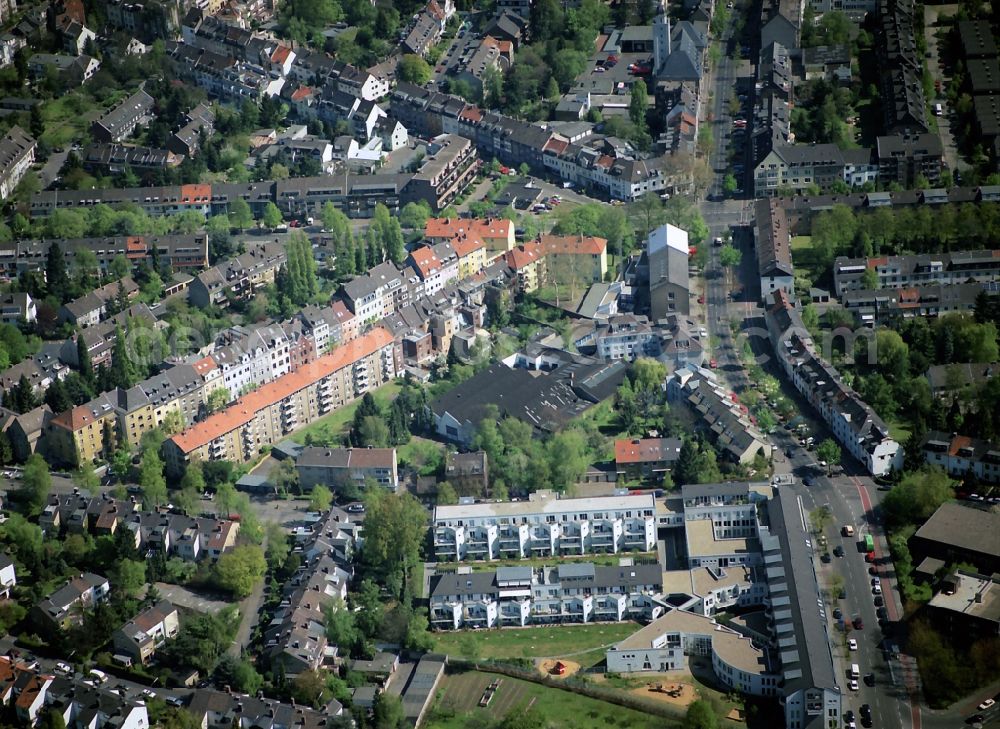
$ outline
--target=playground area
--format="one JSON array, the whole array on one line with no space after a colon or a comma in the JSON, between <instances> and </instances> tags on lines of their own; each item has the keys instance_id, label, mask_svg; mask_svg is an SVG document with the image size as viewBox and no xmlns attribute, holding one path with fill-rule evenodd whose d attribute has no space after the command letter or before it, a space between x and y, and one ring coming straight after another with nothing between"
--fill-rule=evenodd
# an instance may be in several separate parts
<instances>
[{"instance_id":1,"label":"playground area","mask_svg":"<svg viewBox=\"0 0 1000 729\"><path fill-rule=\"evenodd\" d=\"M676 705L685 708L700 697L691 684L680 682L672 682L650 681L645 686L629 690L630 694L639 698Z\"/></svg>"},{"instance_id":2,"label":"playground area","mask_svg":"<svg viewBox=\"0 0 1000 729\"><path fill-rule=\"evenodd\" d=\"M573 675L578 672L581 668L580 664L571 660L566 659L562 660L554 659L543 659L538 664L540 674L554 678L565 678Z\"/></svg>"}]
</instances>

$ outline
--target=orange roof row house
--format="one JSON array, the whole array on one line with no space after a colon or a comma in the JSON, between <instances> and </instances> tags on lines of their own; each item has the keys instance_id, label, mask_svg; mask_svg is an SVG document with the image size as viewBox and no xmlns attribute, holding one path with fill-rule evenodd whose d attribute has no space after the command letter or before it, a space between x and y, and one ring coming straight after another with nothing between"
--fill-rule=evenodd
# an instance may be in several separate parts
<instances>
[{"instance_id":1,"label":"orange roof row house","mask_svg":"<svg viewBox=\"0 0 1000 729\"><path fill-rule=\"evenodd\" d=\"M174 436L170 440L182 453L189 453L251 421L258 412L268 407L371 354L392 343L394 338L386 329L378 327L359 338L341 345L331 353L323 356L265 385L241 398L229 407L211 416Z\"/></svg>"},{"instance_id":2,"label":"orange roof row house","mask_svg":"<svg viewBox=\"0 0 1000 729\"><path fill-rule=\"evenodd\" d=\"M544 254L565 254L602 255L607 251L607 239L591 236L573 235L563 236L542 234L539 240Z\"/></svg>"}]
</instances>

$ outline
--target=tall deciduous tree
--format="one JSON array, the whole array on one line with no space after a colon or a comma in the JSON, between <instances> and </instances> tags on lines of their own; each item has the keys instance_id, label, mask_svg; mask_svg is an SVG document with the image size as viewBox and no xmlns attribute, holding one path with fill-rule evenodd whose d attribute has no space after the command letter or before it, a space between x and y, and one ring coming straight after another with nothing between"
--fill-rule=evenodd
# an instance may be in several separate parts
<instances>
[{"instance_id":1,"label":"tall deciduous tree","mask_svg":"<svg viewBox=\"0 0 1000 729\"><path fill-rule=\"evenodd\" d=\"M22 477L22 489L26 496L26 503L30 514L40 513L46 504L51 488L51 479L47 462L37 453L30 456L26 461Z\"/></svg>"}]
</instances>

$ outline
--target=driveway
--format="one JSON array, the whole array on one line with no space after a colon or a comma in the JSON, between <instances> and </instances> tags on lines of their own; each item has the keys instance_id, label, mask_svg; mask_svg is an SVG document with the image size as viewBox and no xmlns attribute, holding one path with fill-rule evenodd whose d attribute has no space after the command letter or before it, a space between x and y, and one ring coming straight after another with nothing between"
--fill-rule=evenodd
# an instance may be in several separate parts
<instances>
[{"instance_id":1,"label":"driveway","mask_svg":"<svg viewBox=\"0 0 1000 729\"><path fill-rule=\"evenodd\" d=\"M160 582L154 583L162 598L180 607L197 612L214 614L231 604L227 601L222 599L218 596L205 593L198 593L181 586Z\"/></svg>"},{"instance_id":2,"label":"driveway","mask_svg":"<svg viewBox=\"0 0 1000 729\"><path fill-rule=\"evenodd\" d=\"M941 80L943 85L950 76L944 74L941 66L938 39L935 34L939 29L937 22L938 17L944 15L954 15L958 9L958 5L943 5L931 6L924 6L924 30L929 56L926 60L928 70L932 78ZM952 120L948 107L943 93L927 100L931 104L938 102L943 103L945 114L937 118L939 136L941 140L948 169L952 171L969 168L958 152L955 138L951 128Z\"/></svg>"}]
</instances>

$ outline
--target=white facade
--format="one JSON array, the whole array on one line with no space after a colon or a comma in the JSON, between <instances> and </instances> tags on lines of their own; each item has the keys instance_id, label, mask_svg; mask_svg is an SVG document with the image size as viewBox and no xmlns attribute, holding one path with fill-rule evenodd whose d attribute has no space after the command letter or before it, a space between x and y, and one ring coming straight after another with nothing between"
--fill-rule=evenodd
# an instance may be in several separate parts
<instances>
[{"instance_id":1,"label":"white facade","mask_svg":"<svg viewBox=\"0 0 1000 729\"><path fill-rule=\"evenodd\" d=\"M438 560L486 560L596 553L618 553L624 551L653 551L656 547L655 501L652 495L566 499L558 499L550 490L533 493L527 502L486 503L436 507L434 517L434 547Z\"/></svg>"},{"instance_id":2,"label":"white facade","mask_svg":"<svg viewBox=\"0 0 1000 729\"><path fill-rule=\"evenodd\" d=\"M217 351L212 355L221 373L221 381L218 385L229 391L231 398L236 399L240 394L278 378L290 371L290 343L281 328L276 326L269 326L254 331L235 342Z\"/></svg>"},{"instance_id":3,"label":"white facade","mask_svg":"<svg viewBox=\"0 0 1000 729\"><path fill-rule=\"evenodd\" d=\"M705 617L674 609L606 651L607 671L621 673L662 672L687 669L685 656L710 657L717 677L731 688L742 693L757 696L773 696L778 694L777 684L780 677L768 671L763 652L751 644L750 639Z\"/></svg>"},{"instance_id":4,"label":"white facade","mask_svg":"<svg viewBox=\"0 0 1000 729\"><path fill-rule=\"evenodd\" d=\"M662 579L659 564L637 565L625 568L597 566L580 562L552 567L509 567L486 573L442 574L433 587L430 599L430 623L437 629L520 627L532 624L613 622L634 619L656 619L666 609L661 599Z\"/></svg>"}]
</instances>

